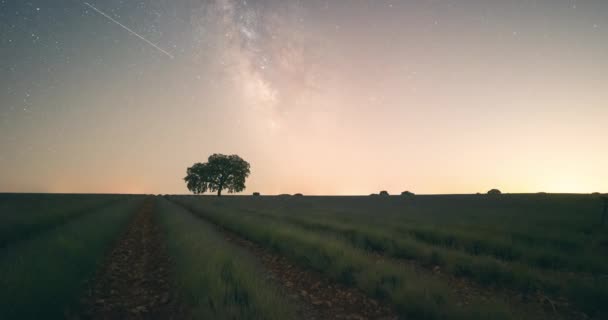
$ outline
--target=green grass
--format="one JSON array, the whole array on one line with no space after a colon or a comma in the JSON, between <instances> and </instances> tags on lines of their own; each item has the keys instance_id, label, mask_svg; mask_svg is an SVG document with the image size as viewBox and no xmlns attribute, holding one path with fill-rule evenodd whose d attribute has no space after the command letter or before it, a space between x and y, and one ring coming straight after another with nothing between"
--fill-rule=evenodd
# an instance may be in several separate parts
<instances>
[{"instance_id":1,"label":"green grass","mask_svg":"<svg viewBox=\"0 0 608 320\"><path fill-rule=\"evenodd\" d=\"M109 205L116 201L129 197L124 195L103 195L81 194L0 194L0 249L11 243L25 239L41 231L55 227L81 215L91 212L103 206Z\"/></svg>"},{"instance_id":2,"label":"green grass","mask_svg":"<svg viewBox=\"0 0 608 320\"><path fill-rule=\"evenodd\" d=\"M579 290L572 290L573 287L580 288L586 286L600 296L595 298L606 297L608 290L596 289L597 280L580 280L576 275L547 272L519 262L506 263L491 256L472 254L466 251L454 250L449 246L435 246L430 242L417 242L417 237L402 236L390 231L390 226L384 228L354 223L333 221L329 219L312 219L308 217L272 214L249 211L245 214L252 214L258 219L275 219L288 222L306 229L338 235L357 247L366 250L382 253L395 258L411 259L429 267L440 266L444 270L456 275L468 278L485 286L508 287L524 293L532 293L540 290L547 294L569 296L571 300L576 301ZM479 246L484 246L484 242L480 240Z\"/></svg>"},{"instance_id":3,"label":"green grass","mask_svg":"<svg viewBox=\"0 0 608 320\"><path fill-rule=\"evenodd\" d=\"M602 203L595 197L586 195L506 195L499 198L490 198L483 196L421 196L411 199L394 197L385 199L337 197L311 197L307 200L293 199L286 201L262 199L256 202L237 198L230 207L268 215L277 215L283 219L302 224L315 224L321 227L329 225L344 227L375 227L390 238L412 238L420 242L455 250L459 250L475 256L489 256L505 262L517 262L544 270L583 273L600 276L608 274L608 233L597 225Z\"/></svg>"},{"instance_id":4,"label":"green grass","mask_svg":"<svg viewBox=\"0 0 608 320\"><path fill-rule=\"evenodd\" d=\"M180 207L158 197L156 213L165 231L170 254L175 264L174 273L179 294L183 301L189 307L193 317L198 319L295 319L295 310L266 279L253 257L240 249L228 243L211 226Z\"/></svg>"},{"instance_id":5,"label":"green grass","mask_svg":"<svg viewBox=\"0 0 608 320\"><path fill-rule=\"evenodd\" d=\"M0 251L0 319L64 319L67 308L75 308L79 297L83 293L85 282L91 278L109 246L119 233L126 225L132 212L141 204L142 197L126 198L90 213L70 220L64 224L35 234L22 241L8 245Z\"/></svg>"},{"instance_id":6,"label":"green grass","mask_svg":"<svg viewBox=\"0 0 608 320\"><path fill-rule=\"evenodd\" d=\"M382 253L394 258L399 258L411 260L415 260L428 267L441 266L456 275L465 276L484 285L506 286L529 292L541 287L543 278L542 274L534 272L521 265L507 265L491 257L485 256L471 256L466 253L446 249L419 242L409 237L400 237L380 228L363 225L333 222L329 220L323 222L286 216L268 215L261 213L251 213L260 219L265 219L269 217L290 223L308 230L338 235L356 247L369 251Z\"/></svg>"},{"instance_id":7,"label":"green grass","mask_svg":"<svg viewBox=\"0 0 608 320\"><path fill-rule=\"evenodd\" d=\"M504 305L496 301L483 303L479 302L467 307L458 307L455 300L446 285L433 277L418 273L413 267L387 260L376 260L366 252L352 246L339 239L313 232L309 232L279 221L264 221L250 215L242 215L229 210L218 210L208 211L195 199L173 198L204 217L230 230L273 249L297 262L302 266L316 270L341 283L358 287L373 297L390 302L403 317L417 319L494 319L509 318L511 314Z\"/></svg>"},{"instance_id":8,"label":"green grass","mask_svg":"<svg viewBox=\"0 0 608 320\"><path fill-rule=\"evenodd\" d=\"M231 197L171 196L172 203L158 196L156 216L162 225L175 269L175 287L195 318L232 319L290 319L296 316L294 309L265 277L263 267L245 250L225 241L206 220L223 226L273 250L303 267L315 270L338 282L361 289L370 296L389 303L406 319L521 319L553 316L549 306L546 314L534 307L517 303L506 305L500 301L504 294L494 296L492 287L509 288L506 294L530 293L533 298L539 291L556 301L566 298L574 310L583 311L590 319L605 319L608 314L608 228L598 226L602 202L590 195L547 195L445 196L386 197ZM124 228L143 197L123 195L54 195L0 194L0 319L65 318L64 310L76 308L86 281L90 280L105 252ZM432 272L420 272L420 267L432 268L440 265L442 273L468 279L489 289L479 297L489 298L463 307L451 287Z\"/></svg>"},{"instance_id":9,"label":"green grass","mask_svg":"<svg viewBox=\"0 0 608 320\"><path fill-rule=\"evenodd\" d=\"M175 197L179 201L194 205L208 214L218 213L255 224L272 224L278 229L289 228L293 234L306 231L336 237L358 249L377 252L396 258L414 259L423 265L440 265L444 272L468 278L484 286L508 287L523 293L541 291L554 298L564 296L578 309L593 317L599 318L608 313L608 308L603 301L608 301L608 282L606 278L606 230L597 226L601 205L594 197L583 195L504 195L500 197L472 196L418 196L414 198L386 197L313 197L291 198L267 197L236 197L221 199L210 197ZM243 226L241 232L246 234L252 226Z\"/></svg>"}]
</instances>

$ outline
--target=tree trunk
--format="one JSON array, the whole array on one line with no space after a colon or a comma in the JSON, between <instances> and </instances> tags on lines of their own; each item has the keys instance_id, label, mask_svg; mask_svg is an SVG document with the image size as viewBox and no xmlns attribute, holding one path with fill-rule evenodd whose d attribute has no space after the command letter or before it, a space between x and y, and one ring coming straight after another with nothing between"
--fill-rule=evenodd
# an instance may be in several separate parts
<instances>
[{"instance_id":1,"label":"tree trunk","mask_svg":"<svg viewBox=\"0 0 608 320\"><path fill-rule=\"evenodd\" d=\"M223 173L219 178L218 191L217 196L220 197L221 197L221 193L225 182L225 180Z\"/></svg>"}]
</instances>

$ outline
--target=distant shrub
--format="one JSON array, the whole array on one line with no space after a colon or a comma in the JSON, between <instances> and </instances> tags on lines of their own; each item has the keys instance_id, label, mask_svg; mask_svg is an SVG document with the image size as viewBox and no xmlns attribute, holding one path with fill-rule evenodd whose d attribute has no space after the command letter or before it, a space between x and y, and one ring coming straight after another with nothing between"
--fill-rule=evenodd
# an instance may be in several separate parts
<instances>
[{"instance_id":1,"label":"distant shrub","mask_svg":"<svg viewBox=\"0 0 608 320\"><path fill-rule=\"evenodd\" d=\"M405 191L401 193L401 196L414 196L415 194L409 191Z\"/></svg>"},{"instance_id":2,"label":"distant shrub","mask_svg":"<svg viewBox=\"0 0 608 320\"><path fill-rule=\"evenodd\" d=\"M389 193L386 191L384 190L380 192L379 195L382 196L389 196Z\"/></svg>"},{"instance_id":3,"label":"distant shrub","mask_svg":"<svg viewBox=\"0 0 608 320\"><path fill-rule=\"evenodd\" d=\"M259 192L255 192L254 191L253 196L260 196L260 193Z\"/></svg>"},{"instance_id":4,"label":"distant shrub","mask_svg":"<svg viewBox=\"0 0 608 320\"><path fill-rule=\"evenodd\" d=\"M375 193L371 193L373 194L370 194L370 196L377 196L379 195Z\"/></svg>"},{"instance_id":5,"label":"distant shrub","mask_svg":"<svg viewBox=\"0 0 608 320\"><path fill-rule=\"evenodd\" d=\"M492 189L488 191L487 194L490 195L498 195L502 194L500 190L496 189Z\"/></svg>"},{"instance_id":6,"label":"distant shrub","mask_svg":"<svg viewBox=\"0 0 608 320\"><path fill-rule=\"evenodd\" d=\"M592 195L601 195L601 193L599 192L593 192Z\"/></svg>"},{"instance_id":7,"label":"distant shrub","mask_svg":"<svg viewBox=\"0 0 608 320\"><path fill-rule=\"evenodd\" d=\"M300 197L304 195L301 193L297 193L293 195L295 196L299 196Z\"/></svg>"}]
</instances>

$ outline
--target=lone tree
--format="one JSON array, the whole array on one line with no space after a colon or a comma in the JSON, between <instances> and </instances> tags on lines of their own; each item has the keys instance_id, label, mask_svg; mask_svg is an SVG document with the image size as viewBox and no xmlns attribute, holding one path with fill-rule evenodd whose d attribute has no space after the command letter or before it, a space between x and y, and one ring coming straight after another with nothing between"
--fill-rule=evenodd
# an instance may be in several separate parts
<instances>
[{"instance_id":1,"label":"lone tree","mask_svg":"<svg viewBox=\"0 0 608 320\"><path fill-rule=\"evenodd\" d=\"M490 195L500 195L501 193L501 191L497 189L492 189L488 191L487 194Z\"/></svg>"},{"instance_id":2,"label":"lone tree","mask_svg":"<svg viewBox=\"0 0 608 320\"><path fill-rule=\"evenodd\" d=\"M186 181L188 189L195 194L199 194L209 191L213 192L217 191L217 195L221 196L222 190L227 189L229 193L239 192L245 189L245 181L250 173L250 164L237 155L232 155L214 154L208 157L208 162L204 163L196 163L191 167L187 168L187 176L183 179Z\"/></svg>"}]
</instances>

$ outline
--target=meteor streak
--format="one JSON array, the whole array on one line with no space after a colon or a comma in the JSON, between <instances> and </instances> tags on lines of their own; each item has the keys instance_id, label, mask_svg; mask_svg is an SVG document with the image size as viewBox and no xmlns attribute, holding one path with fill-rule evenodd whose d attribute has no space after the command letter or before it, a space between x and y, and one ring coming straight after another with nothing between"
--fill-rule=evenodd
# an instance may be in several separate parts
<instances>
[{"instance_id":1,"label":"meteor streak","mask_svg":"<svg viewBox=\"0 0 608 320\"><path fill-rule=\"evenodd\" d=\"M84 2L84 4L111 21L117 24L123 28L147 43L172 59L174 59L174 56L168 52L164 50L158 46L132 30L111 17L87 2Z\"/></svg>"}]
</instances>

